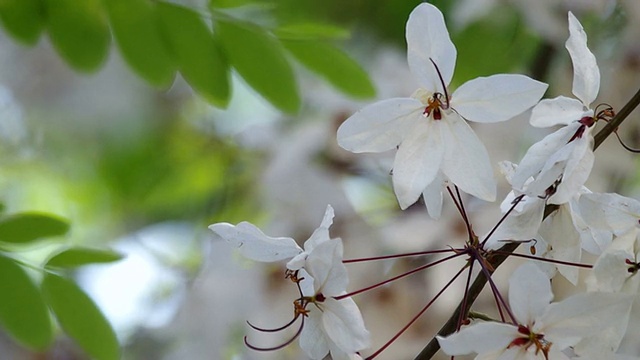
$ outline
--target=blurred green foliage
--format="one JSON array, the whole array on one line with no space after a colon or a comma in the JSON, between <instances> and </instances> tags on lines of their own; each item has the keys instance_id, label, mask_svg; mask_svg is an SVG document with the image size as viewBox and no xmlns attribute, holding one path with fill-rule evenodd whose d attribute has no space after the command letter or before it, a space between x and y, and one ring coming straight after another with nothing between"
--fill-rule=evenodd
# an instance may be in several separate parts
<instances>
[{"instance_id":1,"label":"blurred green foliage","mask_svg":"<svg viewBox=\"0 0 640 360\"><path fill-rule=\"evenodd\" d=\"M230 71L233 67L257 92L279 109L288 113L296 113L300 107L299 89L291 65L291 59L284 52L279 38L304 37L310 44L319 41L328 54L341 54L331 68L309 61L308 56L301 59L299 50L294 54L306 66L328 79L331 84L348 95L359 98L374 96L373 87L367 75L354 60L325 40L336 36L343 37L345 32L330 24L299 24L282 27L265 25L231 15L225 10L239 6L253 6L249 1L211 1L207 12L164 1L138 0L87 0L78 2L74 0L3 0L0 4L0 19L6 30L17 40L29 45L34 45L45 30L59 54L73 68L84 73L98 70L108 55L111 39L110 28L123 57L134 71L153 86L166 87L170 85L177 69L196 92L213 105L224 108L228 105L230 94ZM262 7L263 12L270 12L271 7ZM349 76L355 70L355 77Z\"/></svg>"},{"instance_id":2,"label":"blurred green foliage","mask_svg":"<svg viewBox=\"0 0 640 360\"><path fill-rule=\"evenodd\" d=\"M21 253L36 242L66 234L69 229L69 223L65 220L53 215L42 213L19 213L0 218L0 288L0 292L6 296L0 296L0 325L16 340L27 347L41 351L51 345L55 338L49 308L54 313L58 323L67 334L76 341L81 348L96 359L115 360L119 358L119 345L114 332L109 323L96 305L71 278L52 273L56 270L92 264L113 262L121 259L120 255L107 250L83 248L69 248L59 251L41 267L19 257ZM44 279L39 286L26 269L36 270Z\"/></svg>"}]
</instances>

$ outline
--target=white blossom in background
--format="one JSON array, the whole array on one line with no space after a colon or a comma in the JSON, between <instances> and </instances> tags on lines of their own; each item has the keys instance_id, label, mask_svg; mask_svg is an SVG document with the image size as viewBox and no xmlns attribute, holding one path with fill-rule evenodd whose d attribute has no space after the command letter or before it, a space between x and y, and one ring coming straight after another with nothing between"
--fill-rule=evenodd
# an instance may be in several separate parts
<instances>
[{"instance_id":1,"label":"white blossom in background","mask_svg":"<svg viewBox=\"0 0 640 360\"><path fill-rule=\"evenodd\" d=\"M547 85L522 75L508 75L502 74L474 79L465 83L449 96L447 88L453 76L457 53L445 25L442 13L433 5L423 2L413 10L407 23L406 32L409 68L421 86L410 98L395 98L381 101L367 106L350 117L339 127L337 138L340 146L352 152L383 152L397 148L393 169L393 186L401 208L405 209L414 203L428 190L425 197L430 215L436 217L440 214L441 201L436 194L442 191L442 180L447 180L458 186L461 190L484 200L495 201L496 186L488 153L466 120L487 123L506 121L535 105L547 89Z\"/></svg>"},{"instance_id":2,"label":"white blossom in background","mask_svg":"<svg viewBox=\"0 0 640 360\"><path fill-rule=\"evenodd\" d=\"M551 303L553 296L549 280L545 274L535 265L529 263L517 268L509 280L509 305L517 324L486 321L474 323L447 337L437 337L443 352L453 356L477 353L476 359L519 359L526 360L539 359L549 360L570 359L562 351L576 344L583 338L593 335L623 320L628 313L633 298L625 294L597 293L587 293L577 294L556 303Z\"/></svg>"},{"instance_id":3,"label":"white blossom in background","mask_svg":"<svg viewBox=\"0 0 640 360\"><path fill-rule=\"evenodd\" d=\"M590 106L597 96L600 84L600 74L595 57L587 47L587 38L582 25L570 11L568 15L570 36L565 45L572 60L574 72L572 92L577 99L560 96L553 99L545 99L533 108L530 123L537 127L548 127L558 125L566 125L530 147L512 178L514 188L521 190L530 177L535 179L527 185L527 195L538 196L545 194L551 186L555 190L548 200L549 204L562 204L567 202L579 192L591 172L594 162L592 129L597 119Z\"/></svg>"},{"instance_id":4,"label":"white blossom in background","mask_svg":"<svg viewBox=\"0 0 640 360\"><path fill-rule=\"evenodd\" d=\"M329 352L335 360L349 360L358 358L357 352L369 346L369 333L365 328L362 316L355 302L349 297L337 301L334 297L346 294L348 279L346 267L342 262L343 256L342 239L330 239L329 228L334 220L334 209L328 205L321 224L304 244L303 250L294 239L286 237L269 237L251 223L243 222L236 225L225 223L214 224L209 227L217 236L238 249L243 256L257 261L270 262L288 260L287 269L299 272L298 277L303 297L295 302L304 309L296 308L296 316L301 315L304 323L299 339L301 349L312 359L323 359Z\"/></svg>"}]
</instances>

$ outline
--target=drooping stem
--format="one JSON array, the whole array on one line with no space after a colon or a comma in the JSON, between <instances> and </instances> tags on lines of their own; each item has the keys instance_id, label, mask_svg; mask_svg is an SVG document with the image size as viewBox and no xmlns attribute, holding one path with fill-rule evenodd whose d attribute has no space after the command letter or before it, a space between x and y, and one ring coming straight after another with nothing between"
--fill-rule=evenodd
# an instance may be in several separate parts
<instances>
[{"instance_id":1,"label":"drooping stem","mask_svg":"<svg viewBox=\"0 0 640 360\"><path fill-rule=\"evenodd\" d=\"M545 262L562 265L585 268L593 268L593 265L589 264L578 263L565 261L549 258L543 258L538 256L523 254L515 253L511 253L507 254L500 250L498 250L493 253L517 257L526 258L531 260Z\"/></svg>"},{"instance_id":2,"label":"drooping stem","mask_svg":"<svg viewBox=\"0 0 640 360\"><path fill-rule=\"evenodd\" d=\"M465 305L461 302L448 320L438 333L441 336L446 336L456 331L457 323L461 312L467 313L470 308L484 287L487 281L485 274L479 273L469 290L469 295ZM640 103L640 88L636 93L606 126L599 131L594 137L594 150L623 122ZM517 243L511 243L504 246L500 249L501 253L491 258L489 262L494 269L497 269L506 259L521 244ZM415 360L424 360L431 359L440 348L439 344L435 336L416 357ZM546 205L544 216L545 218L557 208L557 205Z\"/></svg>"},{"instance_id":3,"label":"drooping stem","mask_svg":"<svg viewBox=\"0 0 640 360\"><path fill-rule=\"evenodd\" d=\"M397 280L421 271L431 267L447 261L460 256L464 255L464 253L457 253L444 258L431 263L426 264L406 272L383 281L349 293L344 294L339 296L335 296L334 299L339 300L357 295L364 292L369 291Z\"/></svg>"},{"instance_id":4,"label":"drooping stem","mask_svg":"<svg viewBox=\"0 0 640 360\"><path fill-rule=\"evenodd\" d=\"M378 350L368 357L367 356L366 360L372 360L385 350L389 346L400 336L416 321L421 317L424 313L448 288L462 273L466 269L463 266L456 274L436 295L415 315L403 328ZM471 269L468 270L471 271Z\"/></svg>"},{"instance_id":5,"label":"drooping stem","mask_svg":"<svg viewBox=\"0 0 640 360\"><path fill-rule=\"evenodd\" d=\"M437 334L445 337L446 336L456 331L458 320L461 313L468 313L470 308L477 298L487 282L487 279L484 273L480 272L469 289L469 293L465 304L460 303L449 319ZM431 359L440 348L439 344L435 336L420 353L416 356L415 360L422 360ZM494 269L498 267L501 263L505 261L508 256L506 255L499 254L492 258L490 262ZM510 243L501 248L502 251L507 252L512 252L518 247L519 243Z\"/></svg>"},{"instance_id":6,"label":"drooping stem","mask_svg":"<svg viewBox=\"0 0 640 360\"><path fill-rule=\"evenodd\" d=\"M408 253L396 254L379 256L362 258L347 259L343 260L343 264L353 263L373 261L382 260L394 259L406 257L413 257L429 255L443 253L460 251L464 249L456 249L450 248L448 249L442 249L425 251Z\"/></svg>"},{"instance_id":7,"label":"drooping stem","mask_svg":"<svg viewBox=\"0 0 640 360\"><path fill-rule=\"evenodd\" d=\"M617 129L628 116L640 103L640 88L636 93L610 121L594 136L594 150L612 133Z\"/></svg>"}]
</instances>

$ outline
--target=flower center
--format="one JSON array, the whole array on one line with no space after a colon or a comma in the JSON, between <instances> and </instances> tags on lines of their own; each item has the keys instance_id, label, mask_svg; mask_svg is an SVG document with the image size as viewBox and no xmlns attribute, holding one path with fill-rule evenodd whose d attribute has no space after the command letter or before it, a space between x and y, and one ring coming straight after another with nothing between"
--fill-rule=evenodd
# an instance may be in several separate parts
<instances>
[{"instance_id":1,"label":"flower center","mask_svg":"<svg viewBox=\"0 0 640 360\"><path fill-rule=\"evenodd\" d=\"M424 89L420 88L421 89L416 90L412 96L414 98L422 102L425 106L423 113L424 118L432 117L435 120L442 120L442 111L449 108L447 99L444 94L438 92L434 93L431 93Z\"/></svg>"},{"instance_id":2,"label":"flower center","mask_svg":"<svg viewBox=\"0 0 640 360\"><path fill-rule=\"evenodd\" d=\"M585 116L578 121L581 125L576 132L572 137L567 143L569 143L575 140L575 139L582 138L583 135L586 129L591 127L596 123L597 119L591 116Z\"/></svg>"},{"instance_id":3,"label":"flower center","mask_svg":"<svg viewBox=\"0 0 640 360\"><path fill-rule=\"evenodd\" d=\"M439 93L435 93L433 97L428 99L428 102L422 115L426 117L432 116L434 120L441 120L442 116L441 110L444 105L440 99L442 95Z\"/></svg>"},{"instance_id":4,"label":"flower center","mask_svg":"<svg viewBox=\"0 0 640 360\"><path fill-rule=\"evenodd\" d=\"M506 348L510 348L514 346L524 346L525 350L530 349L528 348L534 345L536 349L535 353L537 355L540 351L544 355L545 359L548 359L548 353L552 343L544 339L544 335L535 333L530 330L528 326L518 325L518 332L524 336L514 339Z\"/></svg>"}]
</instances>

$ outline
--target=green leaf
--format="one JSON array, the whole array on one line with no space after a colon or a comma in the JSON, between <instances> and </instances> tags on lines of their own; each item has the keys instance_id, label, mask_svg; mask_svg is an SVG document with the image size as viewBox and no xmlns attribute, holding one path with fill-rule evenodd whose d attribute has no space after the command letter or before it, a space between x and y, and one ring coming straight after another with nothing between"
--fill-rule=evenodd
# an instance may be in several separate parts
<instances>
[{"instance_id":1,"label":"green leaf","mask_svg":"<svg viewBox=\"0 0 640 360\"><path fill-rule=\"evenodd\" d=\"M330 39L346 39L350 37L350 32L343 28L333 25L317 23L303 22L305 23L297 23L284 25L273 30L274 35L281 39L294 40Z\"/></svg>"},{"instance_id":2,"label":"green leaf","mask_svg":"<svg viewBox=\"0 0 640 360\"><path fill-rule=\"evenodd\" d=\"M287 113L294 113L300 108L300 99L295 78L290 65L284 54L281 44L274 38L259 28L245 24L224 21L220 21L215 24L217 32L226 53L232 65L249 85L276 107Z\"/></svg>"},{"instance_id":3,"label":"green leaf","mask_svg":"<svg viewBox=\"0 0 640 360\"><path fill-rule=\"evenodd\" d=\"M62 58L73 68L80 71L90 72L97 70L104 61L108 53L110 41L110 34L105 15L101 6L100 0L44 0L48 17L47 25L51 41Z\"/></svg>"},{"instance_id":4,"label":"green leaf","mask_svg":"<svg viewBox=\"0 0 640 360\"><path fill-rule=\"evenodd\" d=\"M164 87L171 84L175 76L176 66L160 31L158 15L155 8L149 0L104 0L115 39L123 57L136 73L153 85Z\"/></svg>"},{"instance_id":5,"label":"green leaf","mask_svg":"<svg viewBox=\"0 0 640 360\"><path fill-rule=\"evenodd\" d=\"M120 358L120 348L115 334L109 323L93 301L71 280L53 274L47 273L44 278L42 288L45 298L62 329L90 356L98 360L116 360Z\"/></svg>"},{"instance_id":6,"label":"green leaf","mask_svg":"<svg viewBox=\"0 0 640 360\"><path fill-rule=\"evenodd\" d=\"M6 331L19 342L30 348L37 349L45 349L54 339L49 313L40 291L22 267L12 260L4 256L0 255L0 301L0 322Z\"/></svg>"},{"instance_id":7,"label":"green leaf","mask_svg":"<svg viewBox=\"0 0 640 360\"><path fill-rule=\"evenodd\" d=\"M69 223L65 220L52 215L41 213L22 213L10 216L0 220L0 242L11 243L28 243L43 238L63 235L68 232L70 227Z\"/></svg>"},{"instance_id":8,"label":"green leaf","mask_svg":"<svg viewBox=\"0 0 640 360\"><path fill-rule=\"evenodd\" d=\"M306 67L320 75L338 89L345 93L357 98L369 98L375 96L375 89L370 79L365 71L352 59L339 49L327 43L314 41L292 41L286 40L282 43L290 53Z\"/></svg>"},{"instance_id":9,"label":"green leaf","mask_svg":"<svg viewBox=\"0 0 640 360\"><path fill-rule=\"evenodd\" d=\"M44 11L41 0L2 0L0 3L0 19L8 33L18 40L26 44L33 45L37 42L44 27Z\"/></svg>"},{"instance_id":10,"label":"green leaf","mask_svg":"<svg viewBox=\"0 0 640 360\"><path fill-rule=\"evenodd\" d=\"M211 32L198 13L182 6L161 2L157 4L164 35L170 46L183 76L195 91L215 106L226 107L230 98L229 75L229 66Z\"/></svg>"},{"instance_id":11,"label":"green leaf","mask_svg":"<svg viewBox=\"0 0 640 360\"><path fill-rule=\"evenodd\" d=\"M94 249L83 247L73 247L64 250L54 255L47 261L45 266L48 268L73 268L89 264L104 263L108 263L118 261L124 258L122 254L110 250L98 249Z\"/></svg>"},{"instance_id":12,"label":"green leaf","mask_svg":"<svg viewBox=\"0 0 640 360\"><path fill-rule=\"evenodd\" d=\"M522 21L521 17L517 10L510 6L503 6L500 12L495 12L491 16L466 26L463 31L452 34L452 39L458 51L457 62L452 87L458 86L471 79L481 76L519 71L523 64L529 64L535 55L539 40ZM490 39L490 41L478 41L478 39Z\"/></svg>"}]
</instances>

